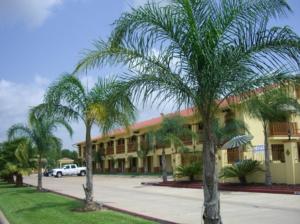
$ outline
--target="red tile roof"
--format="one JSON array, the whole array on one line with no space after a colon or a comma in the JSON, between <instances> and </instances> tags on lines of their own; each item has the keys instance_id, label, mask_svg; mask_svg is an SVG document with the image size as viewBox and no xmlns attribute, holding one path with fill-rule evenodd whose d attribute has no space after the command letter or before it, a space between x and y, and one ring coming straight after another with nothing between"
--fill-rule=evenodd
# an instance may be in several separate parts
<instances>
[{"instance_id":1,"label":"red tile roof","mask_svg":"<svg viewBox=\"0 0 300 224\"><path fill-rule=\"evenodd\" d=\"M136 130L157 125L161 123L163 118L163 116L159 116L161 117L158 117L143 121L135 123L128 128L133 131ZM241 102L242 98L243 98L242 95L238 95L240 96L231 96L227 98L227 99L223 101L219 100L216 102L221 104L219 105L221 108L228 107L229 104L237 103ZM194 110L193 108L189 108L181 111L167 114L164 116L171 116L177 114L184 117L188 117L193 115L194 114ZM274 84L269 87L265 88L258 88L252 91L250 91L246 96L246 92L245 94L245 98L247 95L255 94L259 94L271 88L274 88L279 85ZM117 128L107 135L111 136L124 133L126 132L126 128ZM100 140L103 136L104 135L100 135L93 138L92 137L92 141ZM86 141L83 141L75 144L81 144L85 142Z\"/></svg>"},{"instance_id":2,"label":"red tile roof","mask_svg":"<svg viewBox=\"0 0 300 224\"><path fill-rule=\"evenodd\" d=\"M186 117L192 116L194 114L194 110L192 108L188 108L178 112L171 113L158 117L157 117L147 120L135 123L128 128L133 131L141 129L147 127L149 127L157 125L161 123L163 119L163 116L170 116L178 114L181 116ZM124 128L118 128L109 133L108 136L111 136L121 134L126 132L126 129ZM104 135L100 135L93 138L92 137L92 141L100 140L103 136ZM84 143L86 141L83 141L75 144L78 144L76 145Z\"/></svg>"}]
</instances>

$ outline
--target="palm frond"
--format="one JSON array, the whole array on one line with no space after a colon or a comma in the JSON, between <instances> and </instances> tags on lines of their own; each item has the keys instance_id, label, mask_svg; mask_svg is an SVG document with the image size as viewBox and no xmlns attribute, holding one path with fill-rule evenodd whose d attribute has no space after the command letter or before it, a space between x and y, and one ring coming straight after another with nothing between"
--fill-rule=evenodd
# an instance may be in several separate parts
<instances>
[{"instance_id":1,"label":"palm frond","mask_svg":"<svg viewBox=\"0 0 300 224\"><path fill-rule=\"evenodd\" d=\"M77 117L80 112L85 110L86 102L86 94L83 86L78 78L72 75L66 74L60 78L49 87L45 96L45 104L47 104L47 109L51 112L52 110L54 115L58 109L58 113L68 113L74 117Z\"/></svg>"},{"instance_id":2,"label":"palm frond","mask_svg":"<svg viewBox=\"0 0 300 224\"><path fill-rule=\"evenodd\" d=\"M8 138L8 139L13 140L11 139L22 138L30 138L34 135L33 134L29 127L26 126L22 124L15 124L10 127L7 132Z\"/></svg>"}]
</instances>

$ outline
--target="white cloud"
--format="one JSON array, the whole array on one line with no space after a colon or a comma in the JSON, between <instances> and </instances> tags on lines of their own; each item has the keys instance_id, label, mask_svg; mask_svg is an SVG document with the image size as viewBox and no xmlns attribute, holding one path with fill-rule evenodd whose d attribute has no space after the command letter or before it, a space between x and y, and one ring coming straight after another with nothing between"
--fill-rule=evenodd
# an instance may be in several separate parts
<instances>
[{"instance_id":1,"label":"white cloud","mask_svg":"<svg viewBox=\"0 0 300 224\"><path fill-rule=\"evenodd\" d=\"M8 128L14 124L19 123L26 124L28 119L28 113L30 108L39 104L42 103L44 94L47 87L50 82L48 79L40 75L36 75L32 83L30 84L18 83L3 79L0 79L0 125L0 141L4 141L8 138L6 133ZM74 135L71 139L65 129L61 128L57 129L56 135L63 140L64 147L68 148L73 149L72 144L83 139L84 133L84 126L80 123L76 124L72 123Z\"/></svg>"},{"instance_id":2,"label":"white cloud","mask_svg":"<svg viewBox=\"0 0 300 224\"><path fill-rule=\"evenodd\" d=\"M25 123L28 115L28 111L31 107L36 105L42 102L42 98L44 94L44 86L38 85L35 81L33 84L29 85L22 84L9 81L8 80L0 79L0 120L1 124L0 129L0 140L6 139L6 132L8 128L12 125L16 123Z\"/></svg>"},{"instance_id":3,"label":"white cloud","mask_svg":"<svg viewBox=\"0 0 300 224\"><path fill-rule=\"evenodd\" d=\"M12 124L21 123L27 124L28 112L30 108L39 104L42 103L45 91L50 82L48 79L40 75L36 75L31 84L17 83L4 79L0 79L0 129L0 142L7 139L6 131ZM85 136L85 129L83 123L79 122L80 123L71 123L74 133L72 138L70 138L66 130L62 128L57 129L56 135L63 140L63 147L75 150L73 144L84 140ZM168 113L176 109L171 102L168 103L163 107L158 108L156 105L152 106L148 104L143 108L141 106L141 102L137 103L138 109L138 121L145 120L155 117L160 116L160 113ZM90 89L96 83L97 77L93 76L83 76L79 79L85 84L87 80ZM99 128L95 126L92 131L92 136L94 137L99 135Z\"/></svg>"},{"instance_id":4,"label":"white cloud","mask_svg":"<svg viewBox=\"0 0 300 224\"><path fill-rule=\"evenodd\" d=\"M22 23L29 27L37 27L43 24L46 19L52 14L54 8L59 5L64 1L62 0L0 0L0 19L2 23L13 24Z\"/></svg>"},{"instance_id":5,"label":"white cloud","mask_svg":"<svg viewBox=\"0 0 300 224\"><path fill-rule=\"evenodd\" d=\"M50 84L50 80L40 75L36 75L34 78L35 83L39 86L48 86L46 85Z\"/></svg>"}]
</instances>

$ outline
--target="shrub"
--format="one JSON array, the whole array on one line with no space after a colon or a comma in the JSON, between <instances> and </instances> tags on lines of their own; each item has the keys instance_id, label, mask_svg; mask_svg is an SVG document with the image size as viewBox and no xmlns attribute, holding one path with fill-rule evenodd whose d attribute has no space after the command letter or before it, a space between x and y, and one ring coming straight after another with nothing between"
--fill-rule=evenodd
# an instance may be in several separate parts
<instances>
[{"instance_id":1,"label":"shrub","mask_svg":"<svg viewBox=\"0 0 300 224\"><path fill-rule=\"evenodd\" d=\"M238 178L241 184L245 185L246 183L247 185L247 176L251 174L256 172L260 172L264 171L261 167L260 161L248 159L250 160L243 160L236 163L231 166L224 167L221 171L221 173L220 177L223 178Z\"/></svg>"},{"instance_id":2,"label":"shrub","mask_svg":"<svg viewBox=\"0 0 300 224\"><path fill-rule=\"evenodd\" d=\"M201 175L202 171L202 164L199 162L193 162L191 163L186 165L178 166L176 169L176 176L179 177L189 177L189 180L194 182L196 174L197 175Z\"/></svg>"}]
</instances>

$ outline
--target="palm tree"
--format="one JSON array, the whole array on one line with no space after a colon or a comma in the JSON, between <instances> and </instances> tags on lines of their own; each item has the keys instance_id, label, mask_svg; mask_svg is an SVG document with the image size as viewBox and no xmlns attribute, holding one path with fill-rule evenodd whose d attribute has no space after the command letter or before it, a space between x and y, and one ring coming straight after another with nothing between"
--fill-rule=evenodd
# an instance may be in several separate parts
<instances>
[{"instance_id":1,"label":"palm tree","mask_svg":"<svg viewBox=\"0 0 300 224\"><path fill-rule=\"evenodd\" d=\"M63 75L59 80L53 83L49 88L45 98L45 103L40 107L40 112L44 112L48 111L49 116L58 117L63 117L67 119L76 121L80 120L85 124L86 146L85 154L87 167L86 186L84 186L86 207L84 208L87 210L92 210L97 209L98 206L94 203L93 198L92 160L92 153L91 130L93 125L97 124L105 135L108 131L117 126L128 126L134 118L134 113L135 109L130 100L130 95L124 92L121 94L117 91L120 89L119 82L114 79L99 79L97 84L91 89L85 89L83 85L77 77L70 75Z\"/></svg>"},{"instance_id":2,"label":"palm tree","mask_svg":"<svg viewBox=\"0 0 300 224\"><path fill-rule=\"evenodd\" d=\"M242 185L246 185L247 183L247 176L256 172L264 172L264 171L261 167L261 165L259 161L249 159L247 160L243 160L236 163L231 166L224 167L221 171L221 173L220 177L229 178L238 178L240 182Z\"/></svg>"},{"instance_id":3,"label":"palm tree","mask_svg":"<svg viewBox=\"0 0 300 224\"><path fill-rule=\"evenodd\" d=\"M114 22L114 29L108 41L98 40L94 45L94 49L88 51L76 67L75 72L98 68L106 64L112 65L117 64L127 65L129 72L122 77L128 83L124 87L130 89L134 97L158 102L162 104L172 101L181 106L191 106L203 120L203 128L204 138L203 149L204 223L221 223L220 208L218 188L218 178L215 155L217 150L212 129L214 120L219 109L231 96L240 95L242 99L248 94L241 94L270 83L278 82L286 78L286 74L299 68L300 40L297 34L288 27L271 27L269 22L272 18L286 15L291 10L285 0L258 0L254 1L244 0L170 0L168 4L162 6L158 3L149 3L122 14L120 18Z\"/></svg>"},{"instance_id":4,"label":"palm tree","mask_svg":"<svg viewBox=\"0 0 300 224\"><path fill-rule=\"evenodd\" d=\"M162 155L161 159L162 167L162 176L163 182L167 182L167 166L165 149L167 146L171 146L172 142L176 151L180 151L182 152L188 150L185 146L181 139L188 136L192 138L195 134L189 129L185 126L186 122L184 118L178 115L174 115L169 117L165 116L163 118L163 122L162 120L161 126L155 133L156 146L159 145L162 149Z\"/></svg>"},{"instance_id":5,"label":"palm tree","mask_svg":"<svg viewBox=\"0 0 300 224\"><path fill-rule=\"evenodd\" d=\"M245 106L244 108L249 114L252 117L259 120L262 124L263 128L264 137L265 169L266 167L265 178L265 184L270 186L272 183L272 179L270 167L269 141L268 143L269 131L268 133L270 122L275 122L286 121L292 116L292 111L288 108L293 108L293 111L299 111L300 105L295 98L289 96L286 89L280 88L268 90L262 94L258 95L254 95L241 106Z\"/></svg>"},{"instance_id":6,"label":"palm tree","mask_svg":"<svg viewBox=\"0 0 300 224\"><path fill-rule=\"evenodd\" d=\"M59 126L62 126L66 128L68 132L72 135L72 128L62 119L53 119L46 116L39 116L34 112L35 108L34 107L30 113L29 120L29 125L18 124L11 126L8 131L8 137L10 141L17 138L26 138L30 143L31 147L35 148L38 158L37 157L38 171L38 183L37 187L38 191L42 191L42 158L45 158L52 150L56 150L57 148L61 148L61 140L54 135L54 133Z\"/></svg>"},{"instance_id":7,"label":"palm tree","mask_svg":"<svg viewBox=\"0 0 300 224\"><path fill-rule=\"evenodd\" d=\"M14 179L10 177L16 176L16 179L15 183L18 187L23 185L23 175L27 175L31 173L32 168L35 168L32 160L34 153L34 151L27 140L28 139L20 138L22 139L17 139L13 141L8 141L1 144L0 149L0 160L1 164L0 169L0 176L5 178L9 183L13 183Z\"/></svg>"}]
</instances>

